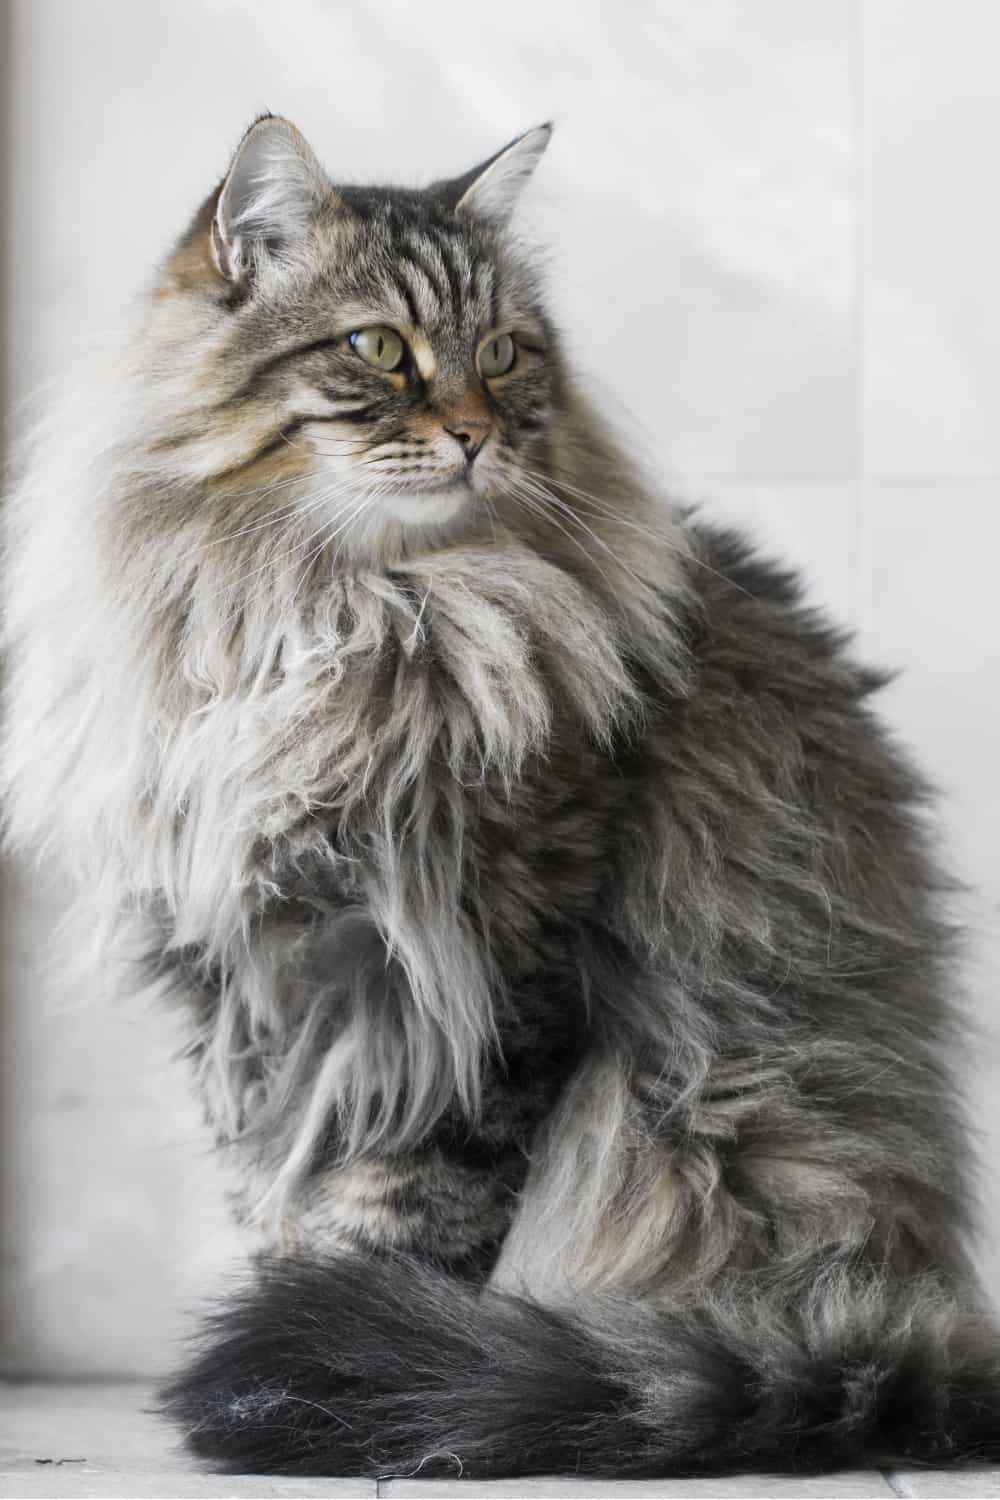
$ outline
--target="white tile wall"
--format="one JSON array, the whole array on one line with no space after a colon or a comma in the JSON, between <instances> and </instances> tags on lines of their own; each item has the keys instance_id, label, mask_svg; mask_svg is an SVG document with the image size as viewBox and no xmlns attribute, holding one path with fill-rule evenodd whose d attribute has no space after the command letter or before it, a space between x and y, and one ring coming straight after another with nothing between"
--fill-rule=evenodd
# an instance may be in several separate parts
<instances>
[{"instance_id":1,"label":"white tile wall","mask_svg":"<svg viewBox=\"0 0 1000 1500\"><path fill-rule=\"evenodd\" d=\"M1000 551L1000 323L992 292L1000 235L992 153L1000 134L1000 7L988 0L635 0L625 8L584 0L470 9L458 0L360 0L351 6L307 0L173 0L169 8L119 0L13 0L7 287L8 383L15 402L113 321L218 174L245 121L266 106L296 117L336 175L417 180L463 167L530 123L554 115L559 130L526 206L526 225L552 243L552 290L578 359L633 443L715 512L743 522L803 565L817 598L860 627L865 649L906 669L884 708L944 788L949 839L971 891L973 1011L995 1040L980 1043L963 1085L981 1134L988 1229L983 1260L1000 1291L996 986L1000 929L997 580ZM67 994L42 964L60 897L17 869L8 876L3 960L4 1122L0 1280L10 1369L137 1372L162 1367L189 1298L233 1252L202 1130L180 1070L162 1067L175 1035L169 1018L91 993Z\"/></svg>"},{"instance_id":2,"label":"white tile wall","mask_svg":"<svg viewBox=\"0 0 1000 1500\"><path fill-rule=\"evenodd\" d=\"M863 0L862 101L864 182L861 203L865 467L877 477L949 475L974 478L1000 473L1000 424L996 422L997 377L1000 366L1000 301L994 292L1000 245L1000 204L994 189L1000 104L996 65L1000 41L1000 7L990 0Z\"/></svg>"},{"instance_id":3,"label":"white tile wall","mask_svg":"<svg viewBox=\"0 0 1000 1500\"><path fill-rule=\"evenodd\" d=\"M1000 1090L1000 1017L997 1004L1000 987L1000 714L997 710L1000 681L1000 634L996 625L1000 563L1000 478L987 481L874 481L864 484L870 553L863 643L875 658L904 669L884 697L885 708L893 724L920 753L923 764L942 790L947 837L954 865L970 884L962 906L969 933L968 967L962 981L972 1027L966 1101L979 1158L986 1215L982 1260L993 1291L1000 1294Z\"/></svg>"}]
</instances>

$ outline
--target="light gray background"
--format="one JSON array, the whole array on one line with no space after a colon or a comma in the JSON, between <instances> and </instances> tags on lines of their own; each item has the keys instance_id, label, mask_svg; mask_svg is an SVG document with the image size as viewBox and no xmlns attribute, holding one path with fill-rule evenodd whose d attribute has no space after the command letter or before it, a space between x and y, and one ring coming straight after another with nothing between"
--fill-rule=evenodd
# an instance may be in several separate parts
<instances>
[{"instance_id":1,"label":"light gray background","mask_svg":"<svg viewBox=\"0 0 1000 1500\"><path fill-rule=\"evenodd\" d=\"M559 128L525 205L525 220L551 240L555 299L573 348L628 434L715 512L739 519L804 566L815 596L858 628L864 652L907 670L883 700L886 713L941 783L953 860L971 885L970 1006L987 1027L963 1087L980 1130L988 1226L982 1261L1000 1288L996 985L1000 831L997 586L1000 557L1000 308L997 301L1000 6L993 0L695 0L483 5L332 0L9 0L6 264L7 385L17 431L22 398L110 327L219 174L244 125L263 107L290 113L337 176L418 181L464 168L523 128L553 115ZM140 1372L161 1369L190 1302L237 1252L219 1197L219 1179L181 1067L166 1062L179 1037L173 1020L134 997L112 1002L97 985L67 988L50 962L65 894L21 868L7 871L3 953L3 1129L0 1267L6 1369L22 1373Z\"/></svg>"}]
</instances>

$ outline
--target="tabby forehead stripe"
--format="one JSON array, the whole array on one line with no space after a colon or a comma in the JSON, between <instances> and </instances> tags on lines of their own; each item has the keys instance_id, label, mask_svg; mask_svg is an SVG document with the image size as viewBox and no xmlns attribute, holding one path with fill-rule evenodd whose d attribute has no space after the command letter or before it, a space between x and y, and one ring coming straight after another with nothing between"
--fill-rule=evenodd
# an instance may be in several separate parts
<instances>
[{"instance_id":1,"label":"tabby forehead stripe","mask_svg":"<svg viewBox=\"0 0 1000 1500\"><path fill-rule=\"evenodd\" d=\"M430 231L435 241L449 285L453 308L457 314L461 311L464 301L462 280L456 261L460 252L459 243L444 231L435 227ZM466 256L466 271L468 268L468 257Z\"/></svg>"},{"instance_id":2,"label":"tabby forehead stripe","mask_svg":"<svg viewBox=\"0 0 1000 1500\"><path fill-rule=\"evenodd\" d=\"M478 306L489 306L489 326L495 329L499 323L499 295L493 268L487 260L480 258L473 262L471 273L471 281L473 294Z\"/></svg>"},{"instance_id":3,"label":"tabby forehead stripe","mask_svg":"<svg viewBox=\"0 0 1000 1500\"><path fill-rule=\"evenodd\" d=\"M408 247L398 252L398 261L401 266L409 267L426 284L437 304L436 311L444 311L448 305L448 296L436 271L430 267L419 250Z\"/></svg>"},{"instance_id":4,"label":"tabby forehead stripe","mask_svg":"<svg viewBox=\"0 0 1000 1500\"><path fill-rule=\"evenodd\" d=\"M391 274L393 286L406 305L408 318L411 326L415 329L421 327L421 318L413 292L405 278L394 269Z\"/></svg>"}]
</instances>

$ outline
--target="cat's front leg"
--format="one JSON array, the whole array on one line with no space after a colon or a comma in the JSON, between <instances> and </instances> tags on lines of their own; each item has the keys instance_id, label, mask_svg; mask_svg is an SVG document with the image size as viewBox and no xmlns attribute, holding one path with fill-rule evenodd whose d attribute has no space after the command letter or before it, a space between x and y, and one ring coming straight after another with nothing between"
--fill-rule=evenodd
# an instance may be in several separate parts
<instances>
[{"instance_id":1,"label":"cat's front leg","mask_svg":"<svg viewBox=\"0 0 1000 1500\"><path fill-rule=\"evenodd\" d=\"M490 1273L507 1230L527 1167L527 1157L516 1146L500 1154L476 1160L477 1153L438 1137L412 1151L382 1156L369 1156L317 1166L285 1212L281 1249L317 1254L338 1251L366 1254L402 1253L466 1278L483 1279Z\"/></svg>"},{"instance_id":2,"label":"cat's front leg","mask_svg":"<svg viewBox=\"0 0 1000 1500\"><path fill-rule=\"evenodd\" d=\"M507 1229L527 1170L530 1136L557 1082L552 1060L543 1062L544 1078L525 1073L523 1052L540 1052L533 1035L511 1042L507 1059L484 1055L476 1108L461 1104L448 1032L420 1013L401 968L362 909L347 908L318 926L288 924L260 927L253 944L224 970L205 963L198 951L162 945L153 966L189 1014L191 1061L228 1177L235 1213L265 1253L402 1252L468 1277L488 1274Z\"/></svg>"}]
</instances>

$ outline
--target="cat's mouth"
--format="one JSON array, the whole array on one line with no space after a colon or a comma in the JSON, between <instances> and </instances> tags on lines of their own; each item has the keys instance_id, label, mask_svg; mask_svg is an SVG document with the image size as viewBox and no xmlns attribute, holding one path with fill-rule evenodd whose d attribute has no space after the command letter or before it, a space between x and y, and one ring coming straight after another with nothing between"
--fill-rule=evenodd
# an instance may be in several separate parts
<instances>
[{"instance_id":1,"label":"cat's mouth","mask_svg":"<svg viewBox=\"0 0 1000 1500\"><path fill-rule=\"evenodd\" d=\"M475 487L472 481L472 475L466 472L459 472L454 474L400 477L396 485L386 486L386 493L416 494L434 494L458 490L468 494L474 493Z\"/></svg>"}]
</instances>

